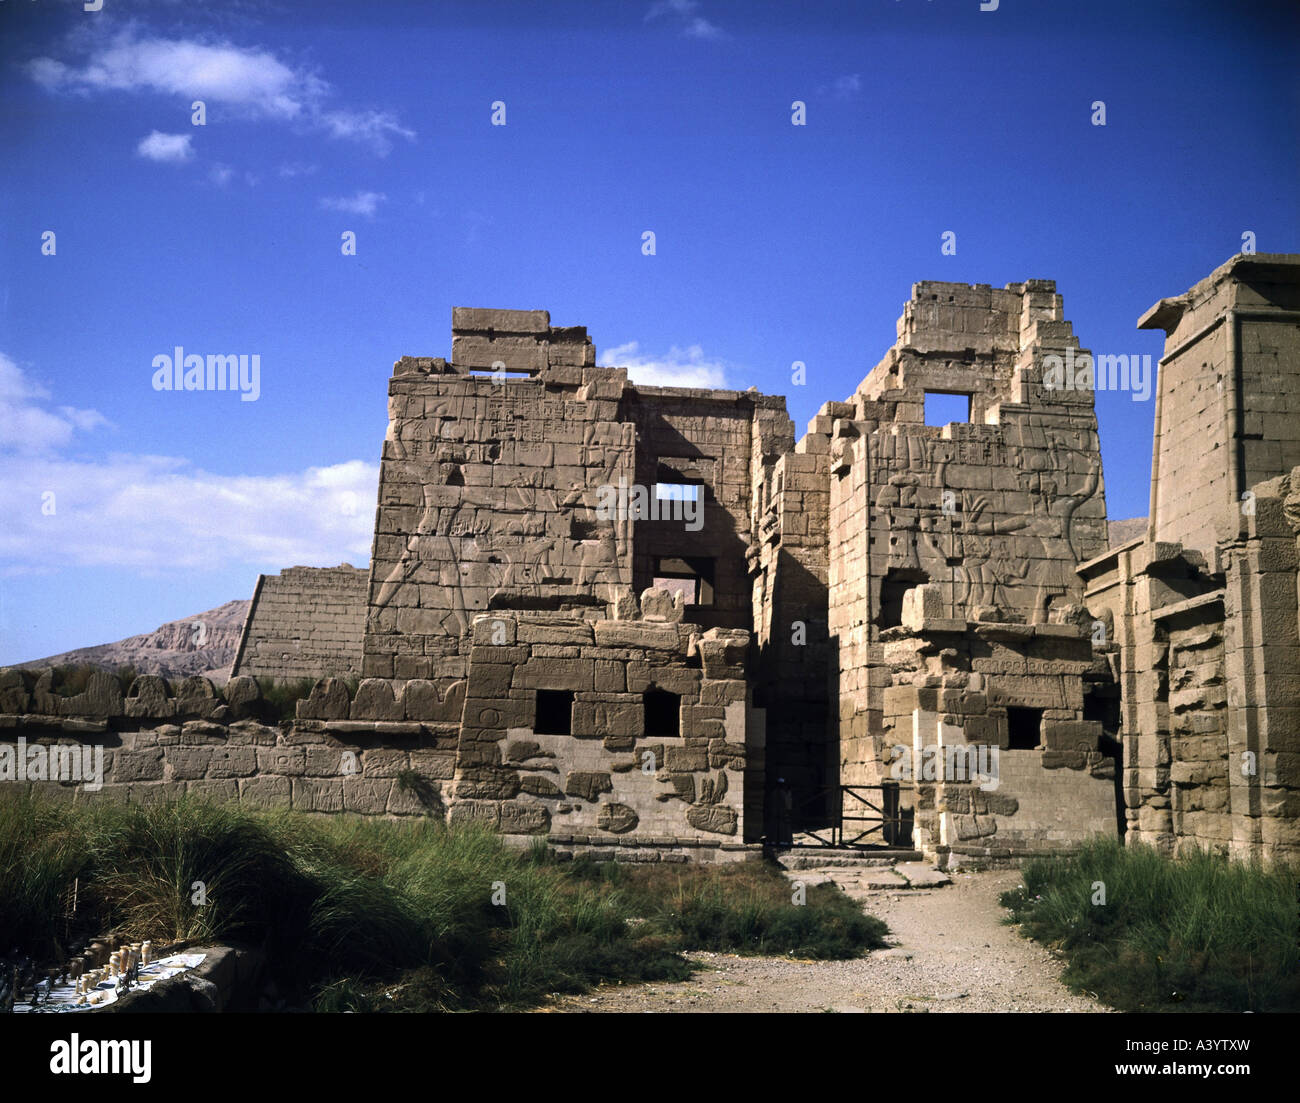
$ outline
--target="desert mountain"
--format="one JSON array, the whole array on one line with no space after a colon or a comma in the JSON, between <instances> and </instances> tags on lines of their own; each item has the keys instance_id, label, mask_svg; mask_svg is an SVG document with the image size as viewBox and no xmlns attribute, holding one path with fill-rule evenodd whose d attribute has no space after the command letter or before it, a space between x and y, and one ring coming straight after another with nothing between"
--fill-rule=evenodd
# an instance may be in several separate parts
<instances>
[{"instance_id":1,"label":"desert mountain","mask_svg":"<svg viewBox=\"0 0 1300 1103\"><path fill-rule=\"evenodd\" d=\"M114 671L123 666L132 666L138 674L151 674L173 677L202 675L224 682L234 658L250 602L244 599L230 601L210 610L164 624L151 632L126 638L116 642L81 648L60 654L13 665L30 669L38 669L58 665L91 665Z\"/></svg>"},{"instance_id":2,"label":"desert mountain","mask_svg":"<svg viewBox=\"0 0 1300 1103\"><path fill-rule=\"evenodd\" d=\"M1146 516L1120 520L1112 520L1108 522L1108 538L1109 546L1113 548L1145 534L1148 520Z\"/></svg>"}]
</instances>

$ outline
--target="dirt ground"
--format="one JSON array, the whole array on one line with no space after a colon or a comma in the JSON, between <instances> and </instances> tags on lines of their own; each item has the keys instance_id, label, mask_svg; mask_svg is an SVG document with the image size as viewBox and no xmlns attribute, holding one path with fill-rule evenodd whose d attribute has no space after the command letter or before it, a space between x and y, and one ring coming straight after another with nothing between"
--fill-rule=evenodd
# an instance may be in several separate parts
<instances>
[{"instance_id":1,"label":"dirt ground","mask_svg":"<svg viewBox=\"0 0 1300 1103\"><path fill-rule=\"evenodd\" d=\"M701 968L688 982L604 986L585 996L557 997L540 1010L555 1012L664 1012L675 1013L720 1012L760 1013L781 1012L897 1013L1002 1012L1104 1012L1110 1009L1093 999L1073 994L1058 980L1064 965L1003 921L1007 913L998 903L998 894L1021 883L1017 871L953 874L953 884L938 888L872 891L835 878L871 913L888 923L892 947L855 960L822 962L699 952L686 955Z\"/></svg>"}]
</instances>

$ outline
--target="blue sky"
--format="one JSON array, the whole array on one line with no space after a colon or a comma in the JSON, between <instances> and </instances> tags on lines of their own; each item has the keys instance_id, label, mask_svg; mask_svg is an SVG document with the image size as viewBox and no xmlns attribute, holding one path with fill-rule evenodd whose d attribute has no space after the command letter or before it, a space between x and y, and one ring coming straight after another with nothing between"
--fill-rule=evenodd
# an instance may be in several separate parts
<instances>
[{"instance_id":1,"label":"blue sky","mask_svg":"<svg viewBox=\"0 0 1300 1103\"><path fill-rule=\"evenodd\" d=\"M1262 253L1299 249L1295 4L1002 1L993 12L973 0L554 2L220 4L105 2L96 13L64 0L0 4L0 623L0 664L110 640L250 594L257 574L288 566L367 562L390 366L401 355L448 355L452 305L550 309L554 325L587 325L602 363L631 365L634 379L727 385L786 395L799 432L824 400L845 398L889 346L912 283L926 279L990 283L1055 278L1080 341L1098 353L1160 353L1162 334L1135 331L1136 317L1159 297L1178 294L1231 256L1251 230ZM1106 392L1097 399L1111 518L1146 514L1153 404ZM155 391L153 358L180 346L191 352L259 355L261 395ZM807 126L791 126L792 101L807 103ZM794 360L807 363L806 385L790 385ZM493 101L506 104L506 126L491 126ZM641 255L643 231L656 233L656 256ZM1106 126L1092 126L1093 101L1105 101ZM192 125L192 101L204 101L207 125ZM941 255L943 232L956 233L957 254ZM343 232L356 233L356 256L341 254ZM55 255L42 255L44 232L55 232Z\"/></svg>"}]
</instances>

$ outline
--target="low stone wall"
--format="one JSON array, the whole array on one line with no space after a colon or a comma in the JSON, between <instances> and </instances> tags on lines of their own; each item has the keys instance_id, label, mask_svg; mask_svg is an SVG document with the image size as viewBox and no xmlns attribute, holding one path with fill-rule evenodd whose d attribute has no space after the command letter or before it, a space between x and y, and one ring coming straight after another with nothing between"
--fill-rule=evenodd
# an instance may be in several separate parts
<instances>
[{"instance_id":1,"label":"low stone wall","mask_svg":"<svg viewBox=\"0 0 1300 1103\"><path fill-rule=\"evenodd\" d=\"M349 701L346 685L334 678L320 681L298 711L321 715L342 698L342 719L304 718L271 723L256 679L235 677L220 691L204 678L187 678L174 693L164 678L140 676L125 697L115 676L92 674L85 693L65 698L53 693L50 671L29 684L20 671L0 671L0 793L33 787L74 800L119 799L141 802L175 799L187 794L217 801L236 801L260 808L282 807L311 812L349 812L371 815L444 815L443 785L454 776L461 694L452 689L440 695L433 684L383 686L388 698L423 714L423 720L350 718L368 711L367 700L385 699L377 686Z\"/></svg>"},{"instance_id":2,"label":"low stone wall","mask_svg":"<svg viewBox=\"0 0 1300 1103\"><path fill-rule=\"evenodd\" d=\"M548 834L568 844L616 847L651 861L667 849L720 857L720 844L757 840L761 824L746 825L745 792L762 786L762 752L748 738L749 701L744 669L749 636L743 631L701 628L671 621L570 620L549 614L499 614L476 617L450 821L483 820L509 834ZM542 722L539 700L547 692L570 695L570 712L561 732ZM671 715L657 714L648 701L658 692L671 707Z\"/></svg>"},{"instance_id":3,"label":"low stone wall","mask_svg":"<svg viewBox=\"0 0 1300 1103\"><path fill-rule=\"evenodd\" d=\"M569 621L552 614L491 614L477 619L468 681L363 679L352 694L341 678L320 678L289 720L276 721L256 679L236 676L221 691L204 678L188 678L176 686L154 676L137 677L126 696L114 675L94 673L82 694L66 698L55 691L52 673L0 672L0 794L36 788L72 800L162 801L188 795L260 808L386 816L436 816L454 822L484 822L519 841L548 834L561 857L584 851L631 861L732 860L752 855L761 817L746 818L746 797L762 791L761 717L750 710L744 667L749 634L662 621ZM538 690L572 694L566 732L547 731L537 718ZM658 720L676 731L646 728L646 690L675 695L677 713Z\"/></svg>"}]
</instances>

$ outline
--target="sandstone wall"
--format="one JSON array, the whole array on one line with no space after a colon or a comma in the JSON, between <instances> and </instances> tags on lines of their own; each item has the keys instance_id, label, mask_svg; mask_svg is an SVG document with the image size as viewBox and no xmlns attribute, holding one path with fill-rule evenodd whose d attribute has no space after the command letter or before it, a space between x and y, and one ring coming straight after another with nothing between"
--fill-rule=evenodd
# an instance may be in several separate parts
<instances>
[{"instance_id":1,"label":"sandstone wall","mask_svg":"<svg viewBox=\"0 0 1300 1103\"><path fill-rule=\"evenodd\" d=\"M508 834L549 835L554 842L617 846L652 856L660 848L676 844L718 847L756 839L760 825L746 824L745 793L762 787L762 747L749 737L749 696L744 672L749 635L743 631L701 628L680 621L681 607L662 592L642 598L650 619L581 621L534 614L490 614L476 619L450 819L487 821ZM572 694L565 732L539 722L540 696L547 691ZM647 704L647 691L672 693L673 715L665 718Z\"/></svg>"},{"instance_id":2,"label":"sandstone wall","mask_svg":"<svg viewBox=\"0 0 1300 1103\"><path fill-rule=\"evenodd\" d=\"M73 801L115 799L139 802L175 799L187 793L216 801L236 801L258 807L282 807L311 812L350 812L373 815L443 815L443 786L453 776L463 693L442 701L421 691L428 683L398 687L422 720L352 720L368 710L362 692L351 702L342 681L326 678L299 707L299 713L332 714L338 718L274 721L268 713L255 678L236 677L219 690L200 676L185 679L174 691L163 678L139 676L125 698L115 677L95 674L83 695L64 699L50 692L48 672L29 687L16 671L0 675L0 744L12 754L19 744L103 748L103 788L93 792L84 785L11 778L0 784L0 795L35 785Z\"/></svg>"},{"instance_id":3,"label":"sandstone wall","mask_svg":"<svg viewBox=\"0 0 1300 1103\"><path fill-rule=\"evenodd\" d=\"M1207 552L1232 533L1217 529L1217 523L1250 486L1300 465L1300 276L1293 256L1274 254L1237 255L1180 296L1161 300L1143 315L1137 326L1166 331L1165 351L1160 363L1153 462L1152 519L1155 539Z\"/></svg>"},{"instance_id":4,"label":"sandstone wall","mask_svg":"<svg viewBox=\"0 0 1300 1103\"><path fill-rule=\"evenodd\" d=\"M345 564L334 568L291 567L275 575L259 575L232 667L232 675L284 679L360 673L365 621L368 571Z\"/></svg>"},{"instance_id":5,"label":"sandstone wall","mask_svg":"<svg viewBox=\"0 0 1300 1103\"><path fill-rule=\"evenodd\" d=\"M898 624L905 590L923 583L938 587L945 616L974 621L1046 623L1054 610L1079 600L1082 590L1073 568L1107 546L1105 498L1092 390L1045 386L1044 356L1080 351L1052 281L1030 281L1003 289L943 283L918 283L898 325L898 342L845 404L829 404L829 631L839 650L836 692L843 781L872 784L881 777L870 739L883 724L882 693L891 684L881 650L881 633ZM969 397L971 420L939 427L923 423L926 392L958 393Z\"/></svg>"},{"instance_id":6,"label":"sandstone wall","mask_svg":"<svg viewBox=\"0 0 1300 1103\"><path fill-rule=\"evenodd\" d=\"M782 400L746 393L629 386L624 369L595 367L595 350L583 327L552 327L545 312L455 309L451 360L404 358L395 365L390 387L390 427L384 446L363 665L367 677L456 679L467 676L473 616L491 610L561 610L589 619L615 615L663 569L667 574L695 568L708 583L686 618L705 627L748 628L751 602L746 567L754 508L754 423L788 424ZM657 483L696 485L703 509L698 529L655 498L656 518L608 517L609 491L654 493Z\"/></svg>"},{"instance_id":7,"label":"sandstone wall","mask_svg":"<svg viewBox=\"0 0 1300 1103\"><path fill-rule=\"evenodd\" d=\"M204 678L188 678L176 688L157 677L138 677L125 697L113 675L94 674L83 694L65 699L54 692L51 672L36 678L19 671L0 672L0 783L0 796L36 786L71 800L168 800L190 793L207 799L312 812L393 816L430 815L456 822L482 821L511 836L545 836L564 855L580 851L632 861L728 860L748 857L760 830L763 777L762 715L751 708L746 678L747 632L684 624L681 605L668 593L651 591L642 598L649 620L580 621L553 614L489 614L475 620L469 678L443 687L431 680L362 680L352 696L341 678L322 678L296 706L296 718L274 723L255 678L237 676L220 691ZM15 754L40 744L102 748L103 788L53 781L44 774L19 777ZM538 723L538 690L570 691L573 698L564 734ZM646 690L676 694L672 717L647 706Z\"/></svg>"},{"instance_id":8,"label":"sandstone wall","mask_svg":"<svg viewBox=\"0 0 1300 1103\"><path fill-rule=\"evenodd\" d=\"M829 635L828 604L829 417L822 413L814 420L798 448L777 460L768 479L768 501L759 525L757 557L754 563L754 617L758 652L755 697L767 712L767 772L774 785L779 779L798 793L839 783L839 745L829 721L829 702L839 698L832 694L829 672L838 653Z\"/></svg>"},{"instance_id":9,"label":"sandstone wall","mask_svg":"<svg viewBox=\"0 0 1300 1103\"><path fill-rule=\"evenodd\" d=\"M1094 654L1088 632L1077 623L1020 624L974 623L930 615L944 610L936 587L924 586L909 593L902 626L884 632L883 649L895 683L883 693L885 720L873 754L889 779L899 780L900 747L911 751L903 778L902 804L914 814L913 844L942 860L1004 861L1069 849L1093 834L1118 835L1116 751L1101 722L1084 719L1089 677L1105 670L1106 660ZM991 781L976 781L968 761L965 774L954 774L945 766L927 778L916 765L958 747L998 748L996 760L989 749L981 758L992 768ZM1011 709L1036 709L1035 746L1017 746Z\"/></svg>"}]
</instances>

